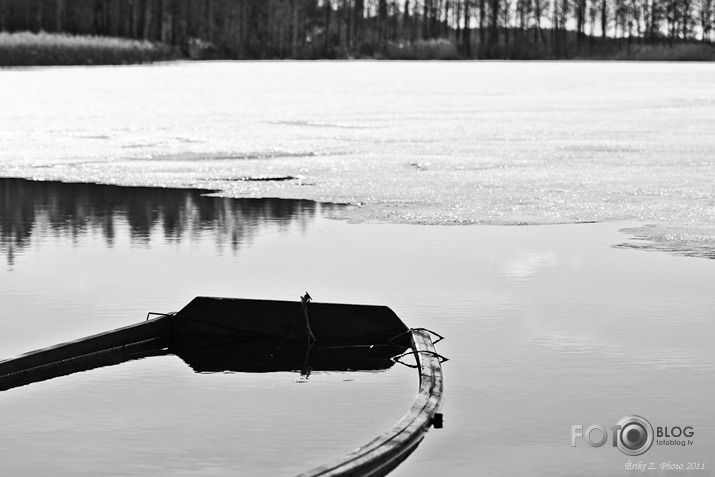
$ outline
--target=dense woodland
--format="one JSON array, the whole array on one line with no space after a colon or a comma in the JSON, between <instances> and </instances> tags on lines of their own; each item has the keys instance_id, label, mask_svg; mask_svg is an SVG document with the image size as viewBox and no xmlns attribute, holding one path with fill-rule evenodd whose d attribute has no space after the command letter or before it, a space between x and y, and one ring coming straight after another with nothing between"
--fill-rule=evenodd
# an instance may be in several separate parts
<instances>
[{"instance_id":1,"label":"dense woodland","mask_svg":"<svg viewBox=\"0 0 715 477\"><path fill-rule=\"evenodd\" d=\"M714 0L0 0L0 30L9 32L26 31L112 36L163 42L177 47L186 55L196 58L342 58L365 57L414 58L558 58L591 57L633 47L690 43L712 43L715 17Z\"/></svg>"}]
</instances>

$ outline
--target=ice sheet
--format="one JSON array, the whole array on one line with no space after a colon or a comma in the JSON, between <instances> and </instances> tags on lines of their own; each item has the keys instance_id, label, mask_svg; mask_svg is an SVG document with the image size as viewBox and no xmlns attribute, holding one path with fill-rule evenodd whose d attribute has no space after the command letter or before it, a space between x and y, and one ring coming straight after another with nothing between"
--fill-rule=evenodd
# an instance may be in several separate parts
<instances>
[{"instance_id":1,"label":"ice sheet","mask_svg":"<svg viewBox=\"0 0 715 477\"><path fill-rule=\"evenodd\" d=\"M687 63L531 62L182 62L151 66L9 69L0 70L0 176L118 184L209 188L224 196L302 198L356 205L335 214L353 221L446 224L535 224L625 220L647 223L641 234L649 239L629 244L710 258L715 247L715 137L712 120L715 115L715 70L708 64Z\"/></svg>"}]
</instances>

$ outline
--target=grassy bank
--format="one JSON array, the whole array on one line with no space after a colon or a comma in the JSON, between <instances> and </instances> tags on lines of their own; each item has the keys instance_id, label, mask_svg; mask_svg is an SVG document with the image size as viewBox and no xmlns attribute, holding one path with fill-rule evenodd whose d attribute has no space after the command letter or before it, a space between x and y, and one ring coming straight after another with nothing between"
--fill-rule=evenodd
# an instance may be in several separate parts
<instances>
[{"instance_id":1,"label":"grassy bank","mask_svg":"<svg viewBox=\"0 0 715 477\"><path fill-rule=\"evenodd\" d=\"M666 44L660 45L638 45L625 48L613 55L611 59L616 60L645 61L715 61L715 46L708 44L683 43L671 45Z\"/></svg>"},{"instance_id":2,"label":"grassy bank","mask_svg":"<svg viewBox=\"0 0 715 477\"><path fill-rule=\"evenodd\" d=\"M65 34L35 33L26 32L12 33L0 32L0 66L33 66L56 65L104 65L146 63L177 58L177 52L169 46L137 40L91 36L77 36Z\"/></svg>"},{"instance_id":3,"label":"grassy bank","mask_svg":"<svg viewBox=\"0 0 715 477\"><path fill-rule=\"evenodd\" d=\"M539 36L504 30L495 45L490 49L473 40L469 48L450 39L417 40L413 42L389 42L384 45L367 42L359 43L353 51L330 55L329 58L357 58L421 60L494 59L509 60L569 60L684 61L715 61L715 44L699 42L662 42L650 44L637 40L585 37L579 45L574 32L561 32L558 38L550 32L545 31ZM240 57L229 49L220 50L209 43L194 39L188 42L183 55L178 47L138 40L107 37L25 32L13 33L0 32L0 66L99 65L110 65L147 63L184 57L196 59L235 59ZM318 50L297 53L296 58L323 58ZM474 31L473 39L478 38L478 31Z\"/></svg>"},{"instance_id":4,"label":"grassy bank","mask_svg":"<svg viewBox=\"0 0 715 477\"><path fill-rule=\"evenodd\" d=\"M579 44L574 31L561 32L561 38L556 38L550 31L538 37L510 30L508 37L503 31L497 43L490 48L473 40L469 48L448 39L417 40L413 42L389 42L384 46L367 43L359 45L355 54L346 57L406 60L448 60L471 59L516 60L594 60L617 61L715 61L715 44L711 43L661 40L648 43L642 40L622 38L603 38L586 36Z\"/></svg>"}]
</instances>

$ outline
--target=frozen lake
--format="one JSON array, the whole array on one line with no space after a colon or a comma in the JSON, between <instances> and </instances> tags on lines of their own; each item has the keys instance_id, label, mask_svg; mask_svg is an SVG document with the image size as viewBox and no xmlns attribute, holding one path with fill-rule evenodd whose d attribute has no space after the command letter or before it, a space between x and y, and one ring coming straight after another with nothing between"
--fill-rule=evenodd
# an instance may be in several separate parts
<instances>
[{"instance_id":1,"label":"frozen lake","mask_svg":"<svg viewBox=\"0 0 715 477\"><path fill-rule=\"evenodd\" d=\"M73 186L1 181L0 360L36 348L140 321L148 311L175 311L197 294L296 300L306 289L319 301L388 304L410 326L431 328L448 337L438 348L445 356L445 430L433 431L394 475L548 475L626 475L629 457L610 447L570 446L571 424L611 426L624 415L641 414L658 426L694 426L693 447L655 446L637 461L706 462L715 452L715 422L709 409L714 397L713 297L715 238L714 164L715 69L709 64L545 63L228 62L126 67L0 70L0 176L127 185L206 188L228 197L309 199L302 201L236 201L177 191L138 197L124 189L87 194ZM356 447L396 422L409 405L416 387L413 371L399 367L381 373L317 374L306 383L288 372L272 376L196 375L175 359L154 358L2 392L2 461L18 475L57 474L180 475L291 475ZM644 253L633 248L655 249L673 253ZM532 224L528 228L485 225Z\"/></svg>"},{"instance_id":2,"label":"frozen lake","mask_svg":"<svg viewBox=\"0 0 715 477\"><path fill-rule=\"evenodd\" d=\"M353 220L443 224L454 223L569 223L585 221L635 220L658 226L641 231L661 248L708 254L715 245L714 162L715 68L709 63L508 62L256 62L176 63L154 66L1 70L0 75L0 175L132 185L189 186L221 190L225 196L298 198L362 204L348 215Z\"/></svg>"}]
</instances>

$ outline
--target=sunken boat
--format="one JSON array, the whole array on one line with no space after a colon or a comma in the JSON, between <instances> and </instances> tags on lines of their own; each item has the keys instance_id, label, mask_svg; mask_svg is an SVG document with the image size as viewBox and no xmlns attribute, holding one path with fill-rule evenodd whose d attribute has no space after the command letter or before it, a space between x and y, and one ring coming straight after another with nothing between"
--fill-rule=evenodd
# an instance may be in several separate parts
<instances>
[{"instance_id":1,"label":"sunken boat","mask_svg":"<svg viewBox=\"0 0 715 477\"><path fill-rule=\"evenodd\" d=\"M408 328L392 310L385 306L323 303L312 302L307 292L299 301L285 301L206 297L196 297L180 311L169 313L149 313L144 322L34 351L0 362L0 391L82 371L148 357L172 354L182 358L195 372L257 372L298 371L305 375L315 371L385 370L409 355L414 355L419 384L416 397L411 407L399 422L369 442L338 459L302 473L299 477L338 476L380 476L388 474L413 452L431 427L442 427L441 405L443 392L442 358L436 351L433 344L443 338L425 329Z\"/></svg>"}]
</instances>

